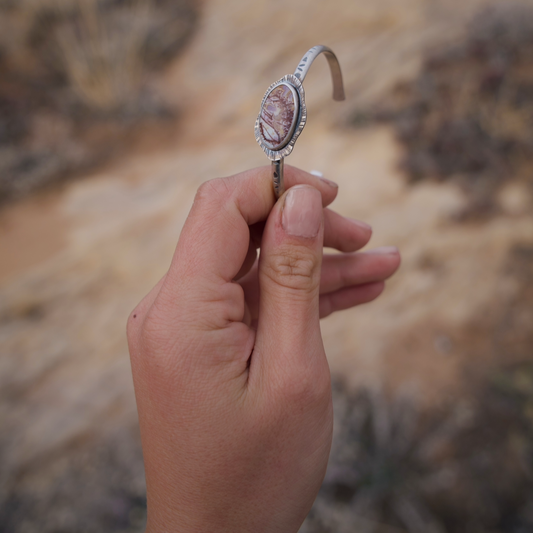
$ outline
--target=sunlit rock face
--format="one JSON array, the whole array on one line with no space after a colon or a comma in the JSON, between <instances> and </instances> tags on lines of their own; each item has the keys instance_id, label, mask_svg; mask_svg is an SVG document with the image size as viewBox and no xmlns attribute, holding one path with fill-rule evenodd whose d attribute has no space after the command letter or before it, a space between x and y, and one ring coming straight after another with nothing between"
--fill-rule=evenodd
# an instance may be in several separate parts
<instances>
[{"instance_id":1,"label":"sunlit rock face","mask_svg":"<svg viewBox=\"0 0 533 533\"><path fill-rule=\"evenodd\" d=\"M260 119L260 129L263 140L267 147L273 150L278 150L282 148L289 142L294 129L296 118L295 94L288 85L283 84L274 88L267 97L261 110Z\"/></svg>"}]
</instances>

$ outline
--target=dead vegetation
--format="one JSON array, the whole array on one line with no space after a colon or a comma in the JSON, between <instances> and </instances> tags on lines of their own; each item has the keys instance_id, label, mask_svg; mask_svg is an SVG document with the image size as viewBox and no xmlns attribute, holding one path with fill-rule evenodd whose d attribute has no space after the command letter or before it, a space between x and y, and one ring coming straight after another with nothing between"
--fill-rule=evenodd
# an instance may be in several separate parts
<instances>
[{"instance_id":1,"label":"dead vegetation","mask_svg":"<svg viewBox=\"0 0 533 533\"><path fill-rule=\"evenodd\" d=\"M465 216L486 216L498 212L496 193L511 180L521 180L529 190L533 190L533 47L533 8L522 3L505 2L483 10L471 23L464 41L427 55L417 80L399 85L385 103L368 113L356 113L355 124L361 124L362 118L390 122L395 126L398 138L407 151L402 166L411 183L426 179L453 180L463 187L470 199L470 207Z\"/></svg>"},{"instance_id":2,"label":"dead vegetation","mask_svg":"<svg viewBox=\"0 0 533 533\"><path fill-rule=\"evenodd\" d=\"M168 109L152 85L153 75L175 57L193 34L198 15L198 5L192 0L57 0L3 0L0 6L0 201L20 196L77 170L86 168L106 158L130 138L133 127L149 120L171 119L176 110Z\"/></svg>"},{"instance_id":3,"label":"dead vegetation","mask_svg":"<svg viewBox=\"0 0 533 533\"><path fill-rule=\"evenodd\" d=\"M57 450L39 457L15 475L2 479L0 494L0 533L6 533L83 533L98 533L103 532L140 533L146 529L146 499L143 460L138 428L122 424L114 430L106 432L105 436L94 437L82 436Z\"/></svg>"},{"instance_id":4,"label":"dead vegetation","mask_svg":"<svg viewBox=\"0 0 533 533\"><path fill-rule=\"evenodd\" d=\"M347 533L356 530L363 533L520 533L533 530L533 366L529 361L499 371L467 401L462 401L440 413L421 414L409 397L390 398L376 391L351 394L338 385L334 394L339 431L335 438L327 475L319 495L301 533Z\"/></svg>"}]
</instances>

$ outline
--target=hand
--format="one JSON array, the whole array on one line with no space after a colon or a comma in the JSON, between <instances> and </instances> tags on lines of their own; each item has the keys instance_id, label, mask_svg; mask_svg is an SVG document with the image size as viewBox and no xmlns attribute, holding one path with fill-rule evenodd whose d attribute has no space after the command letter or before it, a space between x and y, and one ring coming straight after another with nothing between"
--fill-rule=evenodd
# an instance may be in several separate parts
<instances>
[{"instance_id":1,"label":"hand","mask_svg":"<svg viewBox=\"0 0 533 533\"><path fill-rule=\"evenodd\" d=\"M129 316L128 335L145 462L148 502L148 532L297 532L313 503L325 473L331 442L332 420L330 377L320 332L319 317L376 298L383 289L383 281L397 269L400 260L396 249L382 249L380 253L351 253L368 243L371 229L324 208L336 198L336 186L292 167L285 167L286 194L275 203L269 169L265 167L227 178L210 181L201 186L184 227L168 273ZM322 257L323 244L345 253ZM261 249L260 260L256 261L258 245Z\"/></svg>"}]
</instances>

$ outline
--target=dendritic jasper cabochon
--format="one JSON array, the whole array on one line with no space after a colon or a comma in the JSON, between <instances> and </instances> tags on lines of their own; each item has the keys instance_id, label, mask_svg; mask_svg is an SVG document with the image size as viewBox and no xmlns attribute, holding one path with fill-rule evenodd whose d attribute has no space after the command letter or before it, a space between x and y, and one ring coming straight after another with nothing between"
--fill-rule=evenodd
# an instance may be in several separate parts
<instances>
[{"instance_id":1,"label":"dendritic jasper cabochon","mask_svg":"<svg viewBox=\"0 0 533 533\"><path fill-rule=\"evenodd\" d=\"M299 114L299 99L296 90L289 83L283 83L274 87L266 97L259 116L259 128L262 139L267 148L274 151L279 150L288 144L291 139L295 129Z\"/></svg>"}]
</instances>

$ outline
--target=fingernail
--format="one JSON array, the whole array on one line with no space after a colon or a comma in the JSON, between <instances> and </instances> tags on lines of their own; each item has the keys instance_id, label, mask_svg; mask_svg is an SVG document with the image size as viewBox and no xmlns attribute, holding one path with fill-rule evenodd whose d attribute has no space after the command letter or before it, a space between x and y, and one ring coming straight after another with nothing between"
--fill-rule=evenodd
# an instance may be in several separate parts
<instances>
[{"instance_id":1,"label":"fingernail","mask_svg":"<svg viewBox=\"0 0 533 533\"><path fill-rule=\"evenodd\" d=\"M372 227L368 224L366 223L355 219L349 218L350 221L355 225L366 231L372 231Z\"/></svg>"},{"instance_id":2,"label":"fingernail","mask_svg":"<svg viewBox=\"0 0 533 533\"><path fill-rule=\"evenodd\" d=\"M382 246L384 247L380 247L366 251L365 253L370 254L387 255L398 254L399 252L398 248L394 246Z\"/></svg>"},{"instance_id":3,"label":"fingernail","mask_svg":"<svg viewBox=\"0 0 533 533\"><path fill-rule=\"evenodd\" d=\"M287 193L283 209L282 220L282 225L287 234L299 237L313 238L317 236L319 231L322 219L322 198L320 192L313 188L306 186L293 186Z\"/></svg>"},{"instance_id":4,"label":"fingernail","mask_svg":"<svg viewBox=\"0 0 533 533\"><path fill-rule=\"evenodd\" d=\"M321 181L334 188L338 188L338 184L332 181L325 178L324 177L323 173L317 170L312 170L310 173L315 176L319 178Z\"/></svg>"}]
</instances>

